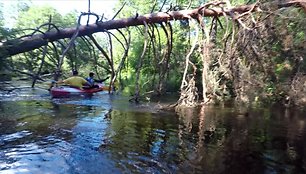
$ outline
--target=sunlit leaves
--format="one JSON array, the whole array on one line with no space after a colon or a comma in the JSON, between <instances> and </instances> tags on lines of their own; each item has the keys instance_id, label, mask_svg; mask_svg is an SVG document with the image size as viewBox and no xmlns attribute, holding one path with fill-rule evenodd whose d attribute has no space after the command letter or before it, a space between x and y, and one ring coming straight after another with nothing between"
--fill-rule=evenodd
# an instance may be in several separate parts
<instances>
[{"instance_id":1,"label":"sunlit leaves","mask_svg":"<svg viewBox=\"0 0 306 174\"><path fill-rule=\"evenodd\" d=\"M52 23L56 24L59 23L62 17L53 7L49 6L32 6L28 11L24 11L20 13L18 18L17 21L16 27L24 29L27 28L35 28L41 25L49 22L49 19L50 15L52 19Z\"/></svg>"},{"instance_id":2,"label":"sunlit leaves","mask_svg":"<svg viewBox=\"0 0 306 174\"><path fill-rule=\"evenodd\" d=\"M0 29L4 24L3 11L2 12L3 6L3 5L0 1Z\"/></svg>"}]
</instances>

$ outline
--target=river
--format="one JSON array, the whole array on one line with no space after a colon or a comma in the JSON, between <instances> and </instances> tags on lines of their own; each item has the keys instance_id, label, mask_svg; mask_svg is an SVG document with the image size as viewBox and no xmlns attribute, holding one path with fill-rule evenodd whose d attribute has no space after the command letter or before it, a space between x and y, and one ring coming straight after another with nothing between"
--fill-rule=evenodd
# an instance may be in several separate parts
<instances>
[{"instance_id":1,"label":"river","mask_svg":"<svg viewBox=\"0 0 306 174\"><path fill-rule=\"evenodd\" d=\"M107 173L195 173L205 173L209 174L218 173L257 173L305 173L306 165L306 148L305 112L301 110L291 110L279 107L259 108L238 109L234 107L225 106L221 107L209 106L187 109L179 113L159 111L154 107L158 104L152 101L138 105L128 102L128 98L117 95L110 95L104 92L88 97L52 99L45 90L27 88L19 90L9 94L2 93L0 99L0 173L11 174L37 174L46 173L50 174ZM163 104L166 99L161 98L159 103Z\"/></svg>"}]
</instances>

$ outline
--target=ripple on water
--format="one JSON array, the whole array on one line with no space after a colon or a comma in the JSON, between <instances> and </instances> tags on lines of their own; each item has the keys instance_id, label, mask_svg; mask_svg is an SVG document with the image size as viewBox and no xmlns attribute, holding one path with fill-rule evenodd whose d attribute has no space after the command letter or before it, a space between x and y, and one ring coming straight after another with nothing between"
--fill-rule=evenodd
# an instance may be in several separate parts
<instances>
[{"instance_id":1,"label":"ripple on water","mask_svg":"<svg viewBox=\"0 0 306 174\"><path fill-rule=\"evenodd\" d=\"M67 151L70 145L64 142L60 142L56 145L52 146L51 147L49 143L48 146L40 145L40 143L31 143L19 145L3 150L1 156L2 161L0 167L2 172L7 173L55 173L69 173L70 169L70 165L69 165L64 157L69 156L70 152L71 151Z\"/></svg>"},{"instance_id":2,"label":"ripple on water","mask_svg":"<svg viewBox=\"0 0 306 174\"><path fill-rule=\"evenodd\" d=\"M128 99L100 94L88 98L73 98L53 99L49 96L29 91L19 92L17 97L13 95L1 103L0 110L0 173L137 173L242 173L247 173L252 169L261 173L299 173L293 171L304 171L301 159L305 159L305 118L303 112L299 118L298 113L286 115L279 111L277 113L263 112L259 111L255 113L249 112L248 116L243 115L217 108L212 109L207 108L199 113L193 110L182 115L154 112L155 108L149 103L142 105L129 104Z\"/></svg>"},{"instance_id":3,"label":"ripple on water","mask_svg":"<svg viewBox=\"0 0 306 174\"><path fill-rule=\"evenodd\" d=\"M31 132L25 130L23 131L22 131L10 134L0 136L0 140L3 141L5 142L3 143L7 143L13 141L17 141L15 140L20 139L32 134Z\"/></svg>"},{"instance_id":4,"label":"ripple on water","mask_svg":"<svg viewBox=\"0 0 306 174\"><path fill-rule=\"evenodd\" d=\"M28 86L19 86L21 87L16 87L15 90L10 91L12 92L4 91L0 91L0 101L17 101L34 100L40 101L45 100L50 100L51 97L48 91L44 89L36 88L32 88Z\"/></svg>"},{"instance_id":5,"label":"ripple on water","mask_svg":"<svg viewBox=\"0 0 306 174\"><path fill-rule=\"evenodd\" d=\"M64 104L80 106L90 106L101 107L106 109L110 109L111 107L111 103L110 98L108 95L102 94L98 94L88 97L81 96L77 96L66 98L56 98L52 99L52 102L56 104Z\"/></svg>"}]
</instances>

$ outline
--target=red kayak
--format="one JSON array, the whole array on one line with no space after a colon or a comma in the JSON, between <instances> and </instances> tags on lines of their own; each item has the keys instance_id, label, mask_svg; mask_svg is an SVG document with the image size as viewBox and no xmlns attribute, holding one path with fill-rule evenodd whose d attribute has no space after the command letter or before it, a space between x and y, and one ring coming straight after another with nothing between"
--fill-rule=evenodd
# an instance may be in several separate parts
<instances>
[{"instance_id":1,"label":"red kayak","mask_svg":"<svg viewBox=\"0 0 306 174\"><path fill-rule=\"evenodd\" d=\"M74 87L68 86L62 86L52 87L50 91L52 97L58 98L61 97L65 97L81 95L90 95L104 90L108 90L108 86L104 86L101 84L99 84L97 88L86 88L82 89Z\"/></svg>"}]
</instances>

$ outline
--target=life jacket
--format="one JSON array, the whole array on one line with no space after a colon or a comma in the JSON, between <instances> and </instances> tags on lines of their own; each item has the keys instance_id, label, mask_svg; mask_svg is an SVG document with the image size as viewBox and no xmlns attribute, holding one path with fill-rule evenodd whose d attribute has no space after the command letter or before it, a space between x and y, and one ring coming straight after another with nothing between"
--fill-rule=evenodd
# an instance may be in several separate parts
<instances>
[{"instance_id":1,"label":"life jacket","mask_svg":"<svg viewBox=\"0 0 306 174\"><path fill-rule=\"evenodd\" d=\"M94 85L95 80L93 78L87 77L86 79L87 81L91 86Z\"/></svg>"}]
</instances>

